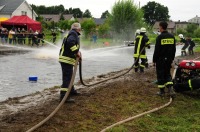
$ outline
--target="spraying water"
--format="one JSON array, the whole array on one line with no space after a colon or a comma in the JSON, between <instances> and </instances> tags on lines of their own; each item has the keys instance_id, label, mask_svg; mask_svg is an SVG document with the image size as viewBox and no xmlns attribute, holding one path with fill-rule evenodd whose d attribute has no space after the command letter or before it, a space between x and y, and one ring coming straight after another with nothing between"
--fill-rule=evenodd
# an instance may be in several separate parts
<instances>
[{"instance_id":1,"label":"spraying water","mask_svg":"<svg viewBox=\"0 0 200 132\"><path fill-rule=\"evenodd\" d=\"M56 45L55 45L52 43L45 40L43 40L43 41L52 46L59 49L60 47Z\"/></svg>"}]
</instances>

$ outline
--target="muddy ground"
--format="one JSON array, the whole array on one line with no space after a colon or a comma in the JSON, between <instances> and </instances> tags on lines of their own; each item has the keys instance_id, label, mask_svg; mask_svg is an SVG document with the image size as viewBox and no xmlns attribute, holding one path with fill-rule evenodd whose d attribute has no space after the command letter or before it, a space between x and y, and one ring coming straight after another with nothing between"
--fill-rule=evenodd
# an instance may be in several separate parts
<instances>
[{"instance_id":1,"label":"muddy ground","mask_svg":"<svg viewBox=\"0 0 200 132\"><path fill-rule=\"evenodd\" d=\"M135 73L132 71L128 74L117 79L112 80L105 83L101 84L91 87L84 87L78 82L75 87L79 89L77 90L83 94L79 96L73 97L76 100L75 103L67 103L63 105L56 115L41 127L34 131L41 132L47 131L50 132L62 132L70 131L81 132L79 131L94 132L99 131L110 125L128 117L136 115L145 111L150 110L163 104L169 101L169 97L162 99L154 94L158 91L156 84L151 83L156 80L155 69L154 67L150 67L150 68L146 70L144 74ZM29 129L38 123L46 117L56 108L59 103L59 88L57 87L46 89L46 90L22 97L11 98L5 101L0 103L0 132L20 132L25 131ZM92 82L107 78L120 73L128 69L110 73L89 79L87 82ZM175 59L180 60L186 58L197 58L200 54L196 54L195 56L183 57L179 57ZM131 127L127 131L139 131L139 129Z\"/></svg>"}]
</instances>

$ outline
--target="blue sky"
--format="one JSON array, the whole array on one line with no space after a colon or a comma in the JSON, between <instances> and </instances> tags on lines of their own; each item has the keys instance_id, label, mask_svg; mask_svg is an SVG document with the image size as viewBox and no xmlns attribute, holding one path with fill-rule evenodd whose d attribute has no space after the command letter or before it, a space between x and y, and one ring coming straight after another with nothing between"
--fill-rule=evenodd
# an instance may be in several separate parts
<instances>
[{"instance_id":1,"label":"blue sky","mask_svg":"<svg viewBox=\"0 0 200 132\"><path fill-rule=\"evenodd\" d=\"M50 6L63 4L67 9L71 7L75 8L79 7L82 11L86 11L84 10L89 9L91 12L93 16L97 18L101 16L102 12L106 11L107 10L111 11L112 7L116 1L117 0L28 0L26 1L30 4L41 5ZM169 15L170 15L172 20L176 21L179 20L183 21L187 21L191 18L195 17L196 15L200 16L200 1L198 0L153 0L163 5L168 7L169 11ZM141 6L146 5L149 0L134 0L134 3L138 5L140 1Z\"/></svg>"}]
</instances>

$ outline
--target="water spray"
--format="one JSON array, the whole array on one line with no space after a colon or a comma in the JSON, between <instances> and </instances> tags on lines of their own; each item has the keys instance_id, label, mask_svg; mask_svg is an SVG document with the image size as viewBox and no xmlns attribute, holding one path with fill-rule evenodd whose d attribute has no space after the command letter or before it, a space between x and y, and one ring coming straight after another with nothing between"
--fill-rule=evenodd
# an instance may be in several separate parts
<instances>
[{"instance_id":1,"label":"water spray","mask_svg":"<svg viewBox=\"0 0 200 132\"><path fill-rule=\"evenodd\" d=\"M52 46L59 49L60 47L57 46L50 42L43 39L42 38L43 41Z\"/></svg>"}]
</instances>

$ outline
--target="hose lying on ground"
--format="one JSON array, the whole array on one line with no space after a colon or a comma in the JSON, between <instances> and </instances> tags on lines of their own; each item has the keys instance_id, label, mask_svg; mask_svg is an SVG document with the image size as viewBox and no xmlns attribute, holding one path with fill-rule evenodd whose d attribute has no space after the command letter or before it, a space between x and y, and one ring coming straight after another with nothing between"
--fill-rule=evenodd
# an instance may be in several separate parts
<instances>
[{"instance_id":1,"label":"hose lying on ground","mask_svg":"<svg viewBox=\"0 0 200 132\"><path fill-rule=\"evenodd\" d=\"M105 79L98 82L93 83L89 84L87 84L83 81L82 74L82 63L80 60L79 67L79 72L80 82L83 84L81 85L88 86L92 86L105 82L110 80L115 79L117 78L125 75L131 71L135 65L136 61L139 61L137 60L141 58L139 58L141 54L146 47L144 46L140 52L138 57L131 67L126 71L125 72L118 75L114 76L110 78Z\"/></svg>"},{"instance_id":2,"label":"hose lying on ground","mask_svg":"<svg viewBox=\"0 0 200 132\"><path fill-rule=\"evenodd\" d=\"M172 102L174 97L172 96L170 96L170 98L169 102L161 106L148 111L142 113L134 116L132 117L130 117L126 119L116 123L112 125L107 127L100 132L106 132L107 130L112 128L116 126L132 120L145 115L148 114L155 112L170 105ZM174 79L176 75L177 67L175 67L172 78L172 81Z\"/></svg>"},{"instance_id":3,"label":"hose lying on ground","mask_svg":"<svg viewBox=\"0 0 200 132\"><path fill-rule=\"evenodd\" d=\"M147 114L149 114L157 111L170 105L171 104L173 99L170 97L170 101L162 106L155 108L151 110L145 112L132 117L126 119L116 123L112 125L107 127L100 132L105 132L110 129L116 126L124 123L132 120Z\"/></svg>"},{"instance_id":4,"label":"hose lying on ground","mask_svg":"<svg viewBox=\"0 0 200 132\"><path fill-rule=\"evenodd\" d=\"M50 115L40 122L25 132L31 132L38 128L44 124L46 122L57 113L57 112L65 102L69 95L72 88L74 82L77 69L78 61L79 60L77 57L75 64L73 74L70 82L68 91L67 92L64 97L60 103Z\"/></svg>"}]
</instances>

